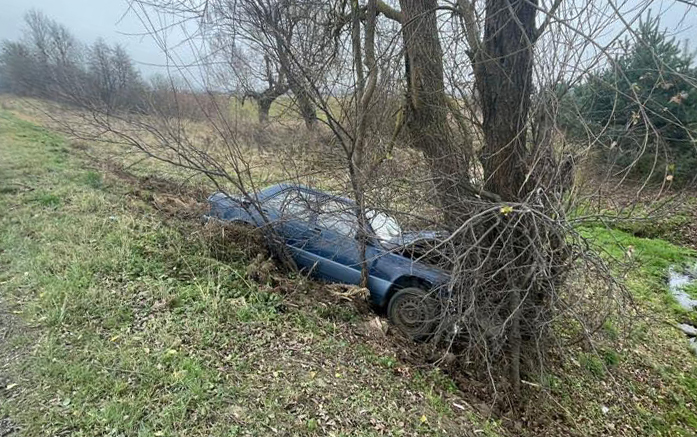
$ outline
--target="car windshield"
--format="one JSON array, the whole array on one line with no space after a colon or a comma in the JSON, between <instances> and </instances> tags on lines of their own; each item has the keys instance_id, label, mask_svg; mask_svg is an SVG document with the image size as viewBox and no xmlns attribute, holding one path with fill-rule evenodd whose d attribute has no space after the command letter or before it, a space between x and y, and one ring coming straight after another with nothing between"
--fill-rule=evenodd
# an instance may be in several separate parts
<instances>
[{"instance_id":1,"label":"car windshield","mask_svg":"<svg viewBox=\"0 0 697 437\"><path fill-rule=\"evenodd\" d=\"M373 210L369 210L366 215L375 234L380 240L387 241L400 237L402 233L402 230L396 220L384 213Z\"/></svg>"}]
</instances>

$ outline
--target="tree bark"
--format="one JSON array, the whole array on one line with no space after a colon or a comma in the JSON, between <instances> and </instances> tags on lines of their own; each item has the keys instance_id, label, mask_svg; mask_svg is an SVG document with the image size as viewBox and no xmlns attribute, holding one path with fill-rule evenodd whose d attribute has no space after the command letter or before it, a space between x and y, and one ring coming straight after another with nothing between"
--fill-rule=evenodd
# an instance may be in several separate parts
<instances>
[{"instance_id":1,"label":"tree bark","mask_svg":"<svg viewBox=\"0 0 697 437\"><path fill-rule=\"evenodd\" d=\"M268 122L268 118L271 106L276 99L287 92L288 86L276 84L260 93L251 91L246 93L243 97L252 99L257 104L258 112L258 120L260 124L264 124Z\"/></svg>"},{"instance_id":2,"label":"tree bark","mask_svg":"<svg viewBox=\"0 0 697 437\"><path fill-rule=\"evenodd\" d=\"M377 0L368 0L365 11L364 31L365 37L363 43L361 36L361 18L362 12L358 0L353 0L351 7L352 39L352 48L356 82L355 99L357 122L356 132L349 157L350 161L349 171L357 207L357 215L358 225L357 238L359 243L361 271L360 287L368 287L369 265L366 255L369 238L369 225L366 214L365 192L367 172L365 159L366 139L368 123L368 117L373 101L373 97L376 87L378 74L375 56L375 32L377 20Z\"/></svg>"},{"instance_id":3,"label":"tree bark","mask_svg":"<svg viewBox=\"0 0 697 437\"><path fill-rule=\"evenodd\" d=\"M476 84L480 99L483 119L484 145L480 158L484 169L486 191L497 193L505 200L514 201L524 198L528 191L527 174L527 155L526 132L532 89L533 50L535 35L535 19L537 0L487 0L484 39L479 49L474 53Z\"/></svg>"},{"instance_id":4,"label":"tree bark","mask_svg":"<svg viewBox=\"0 0 697 437\"><path fill-rule=\"evenodd\" d=\"M532 90L533 51L535 38L535 20L537 0L486 0L484 38L482 42L476 41L472 57L476 84L481 106L484 143L480 158L484 172L486 190L496 193L505 201L523 201L534 185L528 172L528 157L527 132ZM521 307L521 290L527 290L532 286L530 277L515 277L507 284L508 304L506 317L510 319L510 324L507 328L509 375L513 393L519 396L521 380L521 320L524 316ZM529 249L518 245L508 249L517 255L509 268L522 271L529 266ZM491 234L490 244L494 245L496 240L506 229L496 229ZM495 263L494 269L504 268Z\"/></svg>"},{"instance_id":5,"label":"tree bark","mask_svg":"<svg viewBox=\"0 0 697 437\"><path fill-rule=\"evenodd\" d=\"M296 104L308 130L314 130L317 120L316 109L303 85L291 85L291 88L296 98Z\"/></svg>"},{"instance_id":6,"label":"tree bark","mask_svg":"<svg viewBox=\"0 0 697 437\"><path fill-rule=\"evenodd\" d=\"M307 85L301 74L295 74L293 66L293 61L289 56L288 52L290 43L286 41L280 36L276 34L277 53L280 63L281 71L287 79L288 87L295 97L297 107L300 114L303 119L308 130L314 130L317 119L315 105L313 104L307 89Z\"/></svg>"},{"instance_id":7,"label":"tree bark","mask_svg":"<svg viewBox=\"0 0 697 437\"><path fill-rule=\"evenodd\" d=\"M436 15L437 0L400 0L403 36L405 48L405 61L407 81L407 92L405 122L412 146L422 151L429 164L441 205L445 211L454 212L459 206L459 200L464 196L472 195L472 188L469 182L469 159L465 149L456 145L448 121L448 100L445 92L443 66L443 55L439 39L438 25Z\"/></svg>"},{"instance_id":8,"label":"tree bark","mask_svg":"<svg viewBox=\"0 0 697 437\"><path fill-rule=\"evenodd\" d=\"M538 33L535 28L537 0L485 0L484 37L482 41L472 1L459 0L457 4L464 19L465 33L469 46L468 55L472 61L482 114L484 143L480 157L485 175L484 189L478 194L495 202L523 200L536 184L528 173L529 150L526 141L532 90L533 49ZM474 194L469 181L469 163L467 150L455 146L448 122L448 99L444 86L442 53L436 16L437 0L400 0L401 15L384 7L390 15L401 19L406 56L407 86L406 126L413 146L423 151L438 185L441 206L450 225L457 225L468 213L457 208ZM500 290L482 290L483 293L503 292L492 318L502 317L510 323L503 327L507 350L509 375L514 394L520 391L524 314L522 308L529 299L522 296L521 290L534 289L532 276L523 277L517 272L530 269L530 250L528 246L513 244L501 247L501 237L511 232L522 241L527 241L527 230L518 223L513 231L507 228L509 223L493 219L481 227L486 236L479 244L501 254L485 266L487 276L499 276Z\"/></svg>"}]
</instances>

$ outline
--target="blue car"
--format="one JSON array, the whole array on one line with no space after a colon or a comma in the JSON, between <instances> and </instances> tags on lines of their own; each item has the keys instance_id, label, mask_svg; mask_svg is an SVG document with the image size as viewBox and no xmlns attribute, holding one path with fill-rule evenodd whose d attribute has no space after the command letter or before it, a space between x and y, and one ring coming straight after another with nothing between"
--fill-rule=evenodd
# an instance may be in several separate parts
<instances>
[{"instance_id":1,"label":"blue car","mask_svg":"<svg viewBox=\"0 0 697 437\"><path fill-rule=\"evenodd\" d=\"M356 237L358 225L355 203L351 200L299 185L282 184L268 187L255 195L267 220L263 219L257 208L250 201L218 192L209 197L210 212L207 217L227 222L234 222L260 227L270 224L285 241L299 268L307 270L314 276L332 282L359 285L361 277L360 246ZM446 271L421 261L416 249L440 236L433 232L406 233L402 231L395 220L381 212L369 211L367 217L371 229L365 257L369 268L368 288L374 305L385 310L391 322L412 338L423 339L432 333L439 314L439 289L447 283L449 276Z\"/></svg>"}]
</instances>

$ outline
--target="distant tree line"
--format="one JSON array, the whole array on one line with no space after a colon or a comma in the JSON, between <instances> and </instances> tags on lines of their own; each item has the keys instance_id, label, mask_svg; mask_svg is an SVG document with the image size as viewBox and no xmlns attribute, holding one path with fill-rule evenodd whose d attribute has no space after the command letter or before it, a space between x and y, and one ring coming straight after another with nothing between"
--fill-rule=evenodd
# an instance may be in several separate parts
<instances>
[{"instance_id":1,"label":"distant tree line","mask_svg":"<svg viewBox=\"0 0 697 437\"><path fill-rule=\"evenodd\" d=\"M126 50L119 44L110 45L101 38L89 45L77 40L67 28L37 11L29 11L25 17L26 27L22 36L18 41L3 41L0 45L0 91L20 96L41 98L81 106L98 106L102 109L146 113L158 112L162 115L185 115L191 118L202 118L200 102L193 104L192 100L201 98L186 90L184 85L169 77L162 75L155 75L147 81L143 79Z\"/></svg>"},{"instance_id":2,"label":"distant tree line","mask_svg":"<svg viewBox=\"0 0 697 437\"><path fill-rule=\"evenodd\" d=\"M50 19L40 12L31 11L25 16L26 28L20 41L4 41L0 47L0 86L3 91L19 95L46 98L58 101L67 101L79 96L85 97L108 108L136 110L142 106L142 100L146 86L128 54L123 47L117 44L112 46L100 39L90 45L86 45L77 40L66 27Z\"/></svg>"}]
</instances>

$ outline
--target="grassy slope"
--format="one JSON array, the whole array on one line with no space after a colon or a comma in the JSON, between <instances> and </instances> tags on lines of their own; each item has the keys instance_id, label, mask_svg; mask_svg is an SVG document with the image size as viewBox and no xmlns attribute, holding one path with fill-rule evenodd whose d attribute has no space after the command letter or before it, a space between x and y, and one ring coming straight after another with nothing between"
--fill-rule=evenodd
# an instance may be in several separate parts
<instances>
[{"instance_id":1,"label":"grassy slope","mask_svg":"<svg viewBox=\"0 0 697 437\"><path fill-rule=\"evenodd\" d=\"M313 303L298 308L285 298L245 279L243 261L222 263L211 257L208 247L197 234L199 227L161 218L146 200L149 194L86 167L61 138L11 116L7 111L0 115L0 298L24 324L2 349L0 385L0 417L8 416L24 435L273 435L382 435L386 430L395 435L466 435L476 428L490 430L493 426L476 420L474 414L453 409L452 403L467 404L453 394L452 383L439 372L396 367L393 350L368 339L356 338L357 326L366 321L349 306L336 309Z\"/></svg>"},{"instance_id":2,"label":"grassy slope","mask_svg":"<svg viewBox=\"0 0 697 437\"><path fill-rule=\"evenodd\" d=\"M658 239L639 238L623 231L596 227L580 229L582 233L601 249L607 257L622 260L629 249L634 267L626 273L626 283L634 300L626 310L625 317L609 319L604 326L594 350L587 347L579 347L571 359L567 360L544 381L557 402L547 403L543 408L551 418L556 414L564 417L558 422L567 424L581 435L628 435L692 436L697 434L697 359L687 346L687 339L674 325L679 322L697 322L696 314L685 312L675 302L666 288L667 269L671 266L679 266L694 262L696 252Z\"/></svg>"},{"instance_id":3,"label":"grassy slope","mask_svg":"<svg viewBox=\"0 0 697 437\"><path fill-rule=\"evenodd\" d=\"M355 336L365 319L351 308L315 305L294 309L298 296L281 297L243 279L244 261L240 254L226 265L211 258L209 247L196 236L196 228L174 221L163 223L139 190L83 166L61 139L4 114L0 123L0 209L9 213L0 220L0 293L31 329L13 342L36 351L11 365L13 389L0 393L13 399L0 408L0 415L8 414L30 435L45 431L142 434L271 434L272 428L294 434L372 435L388 429L391 434L463 434L479 427L494 435L496 426L478 420L472 412L452 411L452 403L468 405L454 393L450 380L437 372L415 371L397 360L389 341ZM691 435L697 427L697 361L688 351L685 337L672 326L691 316L677 309L664 286L666 268L695 256L692 252L656 239L640 239L623 232L595 228L583 230L611 254L620 258L630 244L640 267L629 275L628 282L642 317L625 327L619 319L608 322L596 352L581 346L540 383L553 395L534 398L521 421L526 435ZM29 193L15 181L37 188Z\"/></svg>"}]
</instances>

